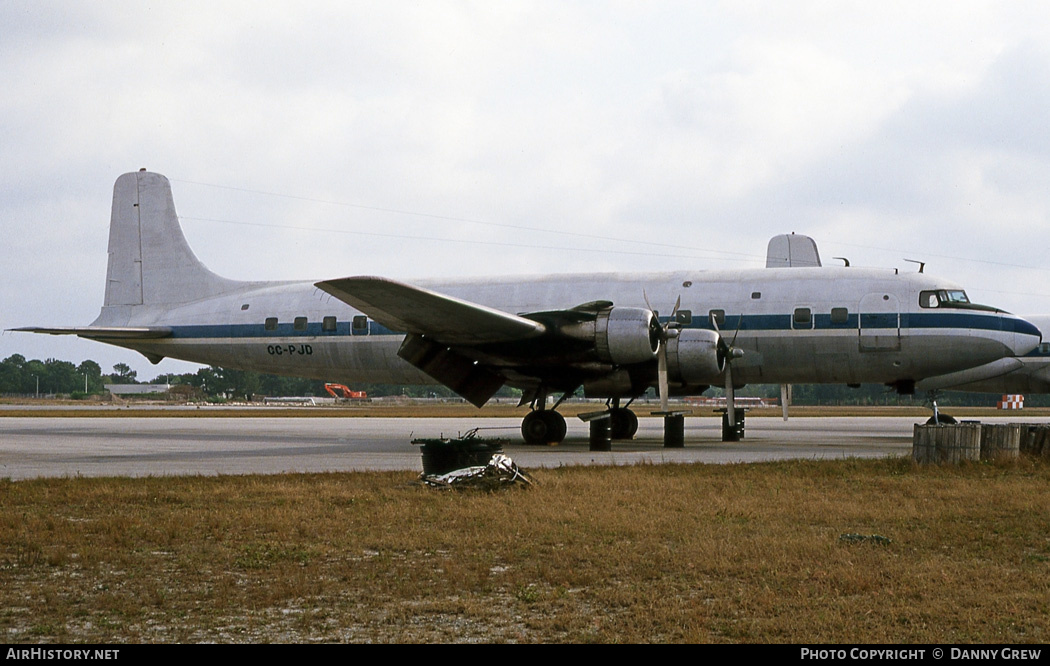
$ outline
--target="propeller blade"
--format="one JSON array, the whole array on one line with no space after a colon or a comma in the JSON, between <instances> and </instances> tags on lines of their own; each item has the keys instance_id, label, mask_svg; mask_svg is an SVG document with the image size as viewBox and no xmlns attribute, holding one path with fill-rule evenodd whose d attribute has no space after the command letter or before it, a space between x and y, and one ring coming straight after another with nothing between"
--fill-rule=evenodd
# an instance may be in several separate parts
<instances>
[{"instance_id":1,"label":"propeller blade","mask_svg":"<svg viewBox=\"0 0 1050 666\"><path fill-rule=\"evenodd\" d=\"M729 345L730 348L735 350L736 340L741 328L743 317L742 312L738 317L737 326L733 336L732 340ZM740 354L735 354L738 358L742 353Z\"/></svg>"},{"instance_id":2,"label":"propeller blade","mask_svg":"<svg viewBox=\"0 0 1050 666\"><path fill-rule=\"evenodd\" d=\"M681 296L679 295L676 301L670 317L666 324L659 325L660 337L659 347L657 352L658 364L658 390L662 412L669 412L669 385L667 359L667 345L670 338L676 337L679 333L676 319L678 310L681 304ZM647 307L655 316L656 312L649 301L647 294L643 288L643 297Z\"/></svg>"},{"instance_id":3,"label":"propeller blade","mask_svg":"<svg viewBox=\"0 0 1050 666\"><path fill-rule=\"evenodd\" d=\"M780 389L783 420L788 422L788 415L791 393L791 386L788 384L781 384Z\"/></svg>"},{"instance_id":4,"label":"propeller blade","mask_svg":"<svg viewBox=\"0 0 1050 666\"><path fill-rule=\"evenodd\" d=\"M661 411L666 413L669 409L668 400L668 377L667 360L666 341L662 341L658 353L658 388L661 407Z\"/></svg>"},{"instance_id":5,"label":"propeller blade","mask_svg":"<svg viewBox=\"0 0 1050 666\"><path fill-rule=\"evenodd\" d=\"M726 382L725 387L728 423L730 427L735 426L735 391L732 378L731 364L727 360L725 371Z\"/></svg>"}]
</instances>

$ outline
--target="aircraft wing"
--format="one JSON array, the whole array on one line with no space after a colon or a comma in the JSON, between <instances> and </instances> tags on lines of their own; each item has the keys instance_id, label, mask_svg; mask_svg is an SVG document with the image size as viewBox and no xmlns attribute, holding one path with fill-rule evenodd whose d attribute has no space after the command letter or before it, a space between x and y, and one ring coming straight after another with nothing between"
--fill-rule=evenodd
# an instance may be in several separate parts
<instances>
[{"instance_id":1,"label":"aircraft wing","mask_svg":"<svg viewBox=\"0 0 1050 666\"><path fill-rule=\"evenodd\" d=\"M1017 358L1007 357L973 368L943 375L926 378L916 383L916 389L925 391L950 388L976 382L985 381L1006 375L1023 367L1023 362Z\"/></svg>"},{"instance_id":2,"label":"aircraft wing","mask_svg":"<svg viewBox=\"0 0 1050 666\"><path fill-rule=\"evenodd\" d=\"M76 335L84 338L95 339L152 339L168 337L172 332L171 328L162 326L134 327L115 327L81 326L79 327L25 327L9 329L13 331L57 335Z\"/></svg>"},{"instance_id":3,"label":"aircraft wing","mask_svg":"<svg viewBox=\"0 0 1050 666\"><path fill-rule=\"evenodd\" d=\"M315 286L357 309L391 330L426 336L450 345L472 345L523 340L541 335L546 331L545 326L536 321L382 277L361 276L316 282Z\"/></svg>"}]
</instances>

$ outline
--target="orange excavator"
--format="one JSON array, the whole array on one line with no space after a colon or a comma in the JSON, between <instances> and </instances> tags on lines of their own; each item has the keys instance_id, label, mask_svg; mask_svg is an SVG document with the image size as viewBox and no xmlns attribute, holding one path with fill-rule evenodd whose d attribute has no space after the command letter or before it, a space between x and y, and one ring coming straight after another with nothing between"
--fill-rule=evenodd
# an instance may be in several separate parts
<instances>
[{"instance_id":1,"label":"orange excavator","mask_svg":"<svg viewBox=\"0 0 1050 666\"><path fill-rule=\"evenodd\" d=\"M331 396L337 399L354 400L368 400L367 392L363 391L353 391L346 386L341 384L329 383L325 383L324 388Z\"/></svg>"}]
</instances>

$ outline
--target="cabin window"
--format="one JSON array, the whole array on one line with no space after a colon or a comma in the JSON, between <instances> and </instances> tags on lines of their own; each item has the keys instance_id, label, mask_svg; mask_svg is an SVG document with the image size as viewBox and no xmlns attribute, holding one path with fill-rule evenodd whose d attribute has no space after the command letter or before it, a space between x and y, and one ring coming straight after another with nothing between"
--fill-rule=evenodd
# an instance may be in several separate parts
<instances>
[{"instance_id":1,"label":"cabin window","mask_svg":"<svg viewBox=\"0 0 1050 666\"><path fill-rule=\"evenodd\" d=\"M831 308L831 315L830 320L832 324L844 324L848 323L848 309L843 307Z\"/></svg>"},{"instance_id":2,"label":"cabin window","mask_svg":"<svg viewBox=\"0 0 1050 666\"><path fill-rule=\"evenodd\" d=\"M337 325L336 316L325 316L322 321L322 332L335 332Z\"/></svg>"},{"instance_id":3,"label":"cabin window","mask_svg":"<svg viewBox=\"0 0 1050 666\"><path fill-rule=\"evenodd\" d=\"M761 297L761 292L752 292L751 297L751 299L756 300L760 299Z\"/></svg>"},{"instance_id":4,"label":"cabin window","mask_svg":"<svg viewBox=\"0 0 1050 666\"><path fill-rule=\"evenodd\" d=\"M795 308L793 315L793 321L795 328L812 328L812 316L810 308Z\"/></svg>"},{"instance_id":5,"label":"cabin window","mask_svg":"<svg viewBox=\"0 0 1050 666\"><path fill-rule=\"evenodd\" d=\"M245 303L244 305L243 303L240 309L243 311L248 310L249 308L249 304Z\"/></svg>"},{"instance_id":6,"label":"cabin window","mask_svg":"<svg viewBox=\"0 0 1050 666\"><path fill-rule=\"evenodd\" d=\"M352 324L352 328L355 333L359 333L364 332L368 330L368 321L367 316L363 315L358 315L353 317Z\"/></svg>"},{"instance_id":7,"label":"cabin window","mask_svg":"<svg viewBox=\"0 0 1050 666\"><path fill-rule=\"evenodd\" d=\"M676 314L676 323L683 325L687 325L691 324L692 319L692 315L690 310L679 310Z\"/></svg>"},{"instance_id":8,"label":"cabin window","mask_svg":"<svg viewBox=\"0 0 1050 666\"><path fill-rule=\"evenodd\" d=\"M305 331L307 328L307 317L295 317L293 321L293 329L297 331Z\"/></svg>"},{"instance_id":9,"label":"cabin window","mask_svg":"<svg viewBox=\"0 0 1050 666\"><path fill-rule=\"evenodd\" d=\"M724 309L713 309L709 311L709 320L713 321L718 327L722 327L725 325L726 315Z\"/></svg>"},{"instance_id":10,"label":"cabin window","mask_svg":"<svg viewBox=\"0 0 1050 666\"><path fill-rule=\"evenodd\" d=\"M264 326L265 331L275 331L278 326L278 318L274 317L269 317L265 319Z\"/></svg>"}]
</instances>

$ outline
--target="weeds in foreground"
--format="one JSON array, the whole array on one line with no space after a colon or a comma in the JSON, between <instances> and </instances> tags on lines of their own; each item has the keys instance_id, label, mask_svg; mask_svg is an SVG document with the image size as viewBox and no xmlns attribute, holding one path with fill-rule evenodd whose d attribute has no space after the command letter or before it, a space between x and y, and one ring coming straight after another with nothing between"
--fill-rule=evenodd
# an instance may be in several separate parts
<instances>
[{"instance_id":1,"label":"weeds in foreground","mask_svg":"<svg viewBox=\"0 0 1050 666\"><path fill-rule=\"evenodd\" d=\"M1027 460L1011 465L918 468L906 460L844 461L719 466L687 465L560 469L536 472L538 487L497 493L442 493L415 486L409 473L122 479L64 479L0 483L0 627L7 641L357 641L1046 642L1050 595L1050 464Z\"/></svg>"}]
</instances>

